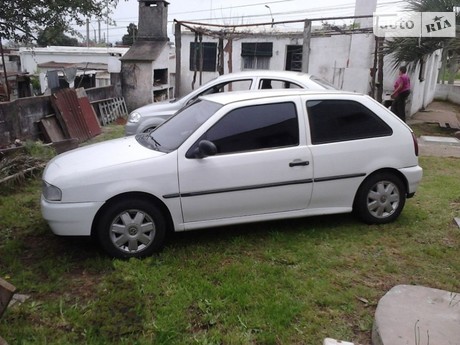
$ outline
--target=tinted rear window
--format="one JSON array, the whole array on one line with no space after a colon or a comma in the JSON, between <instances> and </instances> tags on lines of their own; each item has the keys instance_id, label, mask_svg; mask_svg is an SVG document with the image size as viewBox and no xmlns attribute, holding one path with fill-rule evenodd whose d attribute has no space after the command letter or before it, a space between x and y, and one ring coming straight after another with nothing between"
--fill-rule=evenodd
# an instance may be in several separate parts
<instances>
[{"instance_id":1,"label":"tinted rear window","mask_svg":"<svg viewBox=\"0 0 460 345\"><path fill-rule=\"evenodd\" d=\"M355 140L367 138L386 136L392 135L392 129L384 121L365 106L355 101L339 100L323 100L319 101L308 101L306 105L307 107L311 133L311 139L313 144L320 144L334 142Z\"/></svg>"}]
</instances>

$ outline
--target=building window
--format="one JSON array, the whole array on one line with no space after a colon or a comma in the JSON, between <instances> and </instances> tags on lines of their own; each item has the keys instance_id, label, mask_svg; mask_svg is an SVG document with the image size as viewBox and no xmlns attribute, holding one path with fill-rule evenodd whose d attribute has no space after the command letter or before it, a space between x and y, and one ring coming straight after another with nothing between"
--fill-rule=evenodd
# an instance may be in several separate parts
<instances>
[{"instance_id":1,"label":"building window","mask_svg":"<svg viewBox=\"0 0 460 345\"><path fill-rule=\"evenodd\" d=\"M242 69L270 69L270 59L273 54L273 42L260 42L258 43L242 43L241 55L242 57Z\"/></svg>"},{"instance_id":2,"label":"building window","mask_svg":"<svg viewBox=\"0 0 460 345\"><path fill-rule=\"evenodd\" d=\"M216 72L217 43L206 42L200 43L190 42L190 71L200 71L201 59L201 53L203 54L202 65L201 71L212 72Z\"/></svg>"}]
</instances>

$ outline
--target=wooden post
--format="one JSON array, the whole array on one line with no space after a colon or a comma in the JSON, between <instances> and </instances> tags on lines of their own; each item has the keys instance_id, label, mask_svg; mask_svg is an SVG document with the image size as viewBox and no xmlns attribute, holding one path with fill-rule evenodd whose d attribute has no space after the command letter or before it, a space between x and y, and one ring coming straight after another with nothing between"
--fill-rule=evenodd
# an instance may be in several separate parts
<instances>
[{"instance_id":1,"label":"wooden post","mask_svg":"<svg viewBox=\"0 0 460 345\"><path fill-rule=\"evenodd\" d=\"M195 88L195 84L197 75L197 56L198 38L198 32L195 31L195 35L193 53L193 60L192 58L193 64L193 70L194 72L192 81L191 86L192 90L196 89Z\"/></svg>"},{"instance_id":2,"label":"wooden post","mask_svg":"<svg viewBox=\"0 0 460 345\"><path fill-rule=\"evenodd\" d=\"M376 100L380 103L382 102L383 98L383 77L384 59L383 48L384 38L379 38L378 41L378 75L377 80L378 84L377 91Z\"/></svg>"},{"instance_id":3,"label":"wooden post","mask_svg":"<svg viewBox=\"0 0 460 345\"><path fill-rule=\"evenodd\" d=\"M311 21L307 19L304 23L303 45L302 64L302 72L307 73L308 73L309 69L309 58L310 52L311 30Z\"/></svg>"},{"instance_id":4,"label":"wooden post","mask_svg":"<svg viewBox=\"0 0 460 345\"><path fill-rule=\"evenodd\" d=\"M223 37L221 37L219 38L218 49L218 71L219 75L223 75L224 73L224 41Z\"/></svg>"},{"instance_id":5,"label":"wooden post","mask_svg":"<svg viewBox=\"0 0 460 345\"><path fill-rule=\"evenodd\" d=\"M204 56L203 39L203 35L200 31L199 36L199 77L199 83L200 87L202 84L203 78L202 80L203 72Z\"/></svg>"},{"instance_id":6,"label":"wooden post","mask_svg":"<svg viewBox=\"0 0 460 345\"><path fill-rule=\"evenodd\" d=\"M2 38L0 34L0 44L1 56L3 67L3 68L5 83L6 101L10 101L10 90L8 81L8 77L6 67L4 55L4 51L2 42Z\"/></svg>"},{"instance_id":7,"label":"wooden post","mask_svg":"<svg viewBox=\"0 0 460 345\"><path fill-rule=\"evenodd\" d=\"M181 25L178 21L175 24L175 41L176 61L176 65L175 84L174 97L179 99L180 95L181 75L181 48L182 44L181 39Z\"/></svg>"},{"instance_id":8,"label":"wooden post","mask_svg":"<svg viewBox=\"0 0 460 345\"><path fill-rule=\"evenodd\" d=\"M13 296L16 289L13 285L0 278L0 318L6 310L10 301Z\"/></svg>"}]
</instances>

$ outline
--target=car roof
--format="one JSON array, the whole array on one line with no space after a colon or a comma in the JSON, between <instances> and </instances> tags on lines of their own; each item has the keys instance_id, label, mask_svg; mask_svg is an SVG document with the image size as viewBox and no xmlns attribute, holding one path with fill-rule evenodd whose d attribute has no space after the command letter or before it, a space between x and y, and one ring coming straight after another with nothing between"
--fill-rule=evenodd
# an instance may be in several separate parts
<instances>
[{"instance_id":1,"label":"car roof","mask_svg":"<svg viewBox=\"0 0 460 345\"><path fill-rule=\"evenodd\" d=\"M364 95L356 93L337 90L317 90L295 89L272 89L268 90L262 90L240 91L227 92L212 94L199 97L201 99L210 101L224 105L236 102L247 101L268 98L273 98L289 96L319 95L324 96L356 97L364 97Z\"/></svg>"},{"instance_id":2,"label":"car roof","mask_svg":"<svg viewBox=\"0 0 460 345\"><path fill-rule=\"evenodd\" d=\"M302 79L306 78L310 79L312 76L306 73L294 71L272 70L252 70L248 71L234 72L230 73L221 75L216 78L221 79L246 77L275 78L280 78L287 77L295 79Z\"/></svg>"}]
</instances>

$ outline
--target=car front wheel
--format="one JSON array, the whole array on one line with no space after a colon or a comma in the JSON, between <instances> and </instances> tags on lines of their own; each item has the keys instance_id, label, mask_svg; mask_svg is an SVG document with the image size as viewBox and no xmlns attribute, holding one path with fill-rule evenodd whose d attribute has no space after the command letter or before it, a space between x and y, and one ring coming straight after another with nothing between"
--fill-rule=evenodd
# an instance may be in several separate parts
<instances>
[{"instance_id":1,"label":"car front wheel","mask_svg":"<svg viewBox=\"0 0 460 345\"><path fill-rule=\"evenodd\" d=\"M101 216L97 230L97 234L100 244L107 253L116 258L127 258L134 257L139 258L148 256L160 249L164 240L166 227L164 218L161 212L156 206L145 200L131 199L127 199L113 203L108 206Z\"/></svg>"},{"instance_id":2,"label":"car front wheel","mask_svg":"<svg viewBox=\"0 0 460 345\"><path fill-rule=\"evenodd\" d=\"M405 205L406 195L404 185L399 177L390 173L378 173L367 178L360 187L355 199L354 211L365 223L372 224L382 224L394 221L400 214Z\"/></svg>"}]
</instances>

